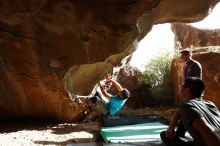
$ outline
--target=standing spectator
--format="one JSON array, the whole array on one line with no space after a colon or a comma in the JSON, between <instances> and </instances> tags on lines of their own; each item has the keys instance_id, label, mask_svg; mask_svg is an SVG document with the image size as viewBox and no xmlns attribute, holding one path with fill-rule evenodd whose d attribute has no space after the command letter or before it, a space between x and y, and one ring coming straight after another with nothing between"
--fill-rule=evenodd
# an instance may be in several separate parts
<instances>
[{"instance_id":1,"label":"standing spectator","mask_svg":"<svg viewBox=\"0 0 220 146\"><path fill-rule=\"evenodd\" d=\"M188 78L189 77L197 77L201 79L202 79L202 68L200 63L199 62L192 59L192 53L189 49L185 49L180 52L181 54L181 58L185 63L183 70L183 75L184 79Z\"/></svg>"}]
</instances>

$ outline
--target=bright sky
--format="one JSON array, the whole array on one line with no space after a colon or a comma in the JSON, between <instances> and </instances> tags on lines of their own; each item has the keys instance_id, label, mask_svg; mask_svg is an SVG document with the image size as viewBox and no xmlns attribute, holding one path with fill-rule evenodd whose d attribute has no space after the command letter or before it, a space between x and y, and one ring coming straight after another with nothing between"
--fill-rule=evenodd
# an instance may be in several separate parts
<instances>
[{"instance_id":1,"label":"bright sky","mask_svg":"<svg viewBox=\"0 0 220 146\"><path fill-rule=\"evenodd\" d=\"M174 34L172 33L170 27L172 26L169 24L160 24L158 25L154 25L151 31L139 42L137 50L134 53L131 62L130 62L132 66L134 66L140 69L141 70L143 70L146 63L148 62L157 55L158 55L161 50L173 50L174 48Z\"/></svg>"},{"instance_id":2,"label":"bright sky","mask_svg":"<svg viewBox=\"0 0 220 146\"><path fill-rule=\"evenodd\" d=\"M219 22L220 16L220 2L219 2L208 16L201 21L200 22L192 23L190 24L193 25L193 26L198 28L213 29L219 29L220 27L220 20Z\"/></svg>"},{"instance_id":3,"label":"bright sky","mask_svg":"<svg viewBox=\"0 0 220 146\"><path fill-rule=\"evenodd\" d=\"M151 31L140 41L137 49L134 53L131 61L131 65L136 67L143 71L144 69L145 64L151 60L151 59L160 54L161 51L167 50L174 51L174 35L171 30L171 25L169 24L161 24L157 25L154 25ZM220 20L219 22L220 14L220 3L218 3L213 10L206 18L199 22L194 23L190 23L195 27L200 28L212 29L216 29L220 28Z\"/></svg>"}]
</instances>

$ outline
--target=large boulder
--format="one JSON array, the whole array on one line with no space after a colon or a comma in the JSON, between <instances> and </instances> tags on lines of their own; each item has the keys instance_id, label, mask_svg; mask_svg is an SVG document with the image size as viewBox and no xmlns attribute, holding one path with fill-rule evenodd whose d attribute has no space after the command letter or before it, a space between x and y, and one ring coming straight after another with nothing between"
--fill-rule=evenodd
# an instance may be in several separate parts
<instances>
[{"instance_id":1,"label":"large boulder","mask_svg":"<svg viewBox=\"0 0 220 146\"><path fill-rule=\"evenodd\" d=\"M113 0L109 1L103 0L62 0L42 0L10 1L0 0L0 7L0 81L0 120L13 119L22 119L26 118L30 119L34 118L41 119L45 118L66 121L72 120L77 121L80 117L82 108L72 101L70 96L74 98L75 94L88 94L91 90L95 82L100 79L105 72L109 72L112 68L120 63L121 59L130 54L134 51L134 44L147 34L154 24L170 22L194 22L200 20L208 15L209 10L212 9L219 0L153 0L148 1L144 0Z\"/></svg>"}]
</instances>

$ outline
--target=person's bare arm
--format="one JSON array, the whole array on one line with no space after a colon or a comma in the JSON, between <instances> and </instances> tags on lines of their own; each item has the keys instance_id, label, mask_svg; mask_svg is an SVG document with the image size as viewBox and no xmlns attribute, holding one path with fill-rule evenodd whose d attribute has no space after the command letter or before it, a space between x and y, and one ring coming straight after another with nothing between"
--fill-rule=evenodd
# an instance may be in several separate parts
<instances>
[{"instance_id":1,"label":"person's bare arm","mask_svg":"<svg viewBox=\"0 0 220 146\"><path fill-rule=\"evenodd\" d=\"M83 96L84 95L76 95L78 99L79 98L89 98L91 96L87 95Z\"/></svg>"},{"instance_id":2,"label":"person's bare arm","mask_svg":"<svg viewBox=\"0 0 220 146\"><path fill-rule=\"evenodd\" d=\"M98 84L100 87L100 89L102 93L105 97L109 99L112 95L107 92L106 91L103 86L102 86L100 82L98 82Z\"/></svg>"},{"instance_id":3,"label":"person's bare arm","mask_svg":"<svg viewBox=\"0 0 220 146\"><path fill-rule=\"evenodd\" d=\"M174 131L176 124L177 126L178 121L180 117L180 114L179 109L176 109L176 110L169 123L169 127L167 128L166 133L167 138L171 139L175 136L174 135L175 129Z\"/></svg>"},{"instance_id":4,"label":"person's bare arm","mask_svg":"<svg viewBox=\"0 0 220 146\"><path fill-rule=\"evenodd\" d=\"M114 86L115 86L118 92L120 92L124 90L124 88L119 84L121 83L119 83L115 80L111 79L108 75L106 75L104 76L106 80L111 81Z\"/></svg>"},{"instance_id":5,"label":"person's bare arm","mask_svg":"<svg viewBox=\"0 0 220 146\"><path fill-rule=\"evenodd\" d=\"M206 121L203 117L198 117L200 118L195 118L197 119L193 120L193 127L197 128L196 129L201 135L205 142L208 146L220 146L220 136L216 133L215 129L212 128Z\"/></svg>"}]
</instances>

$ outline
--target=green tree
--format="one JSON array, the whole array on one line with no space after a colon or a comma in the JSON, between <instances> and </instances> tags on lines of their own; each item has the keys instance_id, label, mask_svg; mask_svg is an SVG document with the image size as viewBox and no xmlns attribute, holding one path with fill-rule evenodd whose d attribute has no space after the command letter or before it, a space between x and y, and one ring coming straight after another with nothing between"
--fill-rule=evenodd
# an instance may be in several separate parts
<instances>
[{"instance_id":1,"label":"green tree","mask_svg":"<svg viewBox=\"0 0 220 146\"><path fill-rule=\"evenodd\" d=\"M143 76L141 80L142 83L149 85L149 87L152 93L152 96L158 98L166 96L166 97L170 97L172 96L171 79L170 73L171 65L172 57L173 59L172 53L171 53L167 51L162 53L157 57L151 60L145 67L145 71L143 72Z\"/></svg>"}]
</instances>

